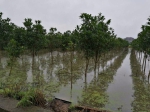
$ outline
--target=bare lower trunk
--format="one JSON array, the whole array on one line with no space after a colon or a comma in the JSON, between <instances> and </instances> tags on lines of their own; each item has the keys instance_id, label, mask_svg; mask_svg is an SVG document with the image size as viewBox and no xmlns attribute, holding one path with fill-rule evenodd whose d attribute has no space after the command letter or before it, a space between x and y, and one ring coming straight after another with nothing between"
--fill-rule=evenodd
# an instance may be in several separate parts
<instances>
[{"instance_id":1,"label":"bare lower trunk","mask_svg":"<svg viewBox=\"0 0 150 112\"><path fill-rule=\"evenodd\" d=\"M139 54L138 59L140 63L140 51Z\"/></svg>"},{"instance_id":2,"label":"bare lower trunk","mask_svg":"<svg viewBox=\"0 0 150 112\"><path fill-rule=\"evenodd\" d=\"M73 54L72 50L71 52L70 56L71 54L70 60L71 68L70 73L71 71L71 91L72 89L72 73L73 69L72 64L73 55L72 52Z\"/></svg>"},{"instance_id":3,"label":"bare lower trunk","mask_svg":"<svg viewBox=\"0 0 150 112\"><path fill-rule=\"evenodd\" d=\"M1 54L1 50L0 52L0 60L1 62L2 55Z\"/></svg>"},{"instance_id":4,"label":"bare lower trunk","mask_svg":"<svg viewBox=\"0 0 150 112\"><path fill-rule=\"evenodd\" d=\"M11 65L10 72L9 71L9 76L10 76L12 71L13 65Z\"/></svg>"},{"instance_id":5,"label":"bare lower trunk","mask_svg":"<svg viewBox=\"0 0 150 112\"><path fill-rule=\"evenodd\" d=\"M98 74L100 70L99 71L100 67L100 57L98 60Z\"/></svg>"},{"instance_id":6,"label":"bare lower trunk","mask_svg":"<svg viewBox=\"0 0 150 112\"><path fill-rule=\"evenodd\" d=\"M51 58L52 62L51 60L52 64L53 64L53 54L51 50Z\"/></svg>"},{"instance_id":7,"label":"bare lower trunk","mask_svg":"<svg viewBox=\"0 0 150 112\"><path fill-rule=\"evenodd\" d=\"M34 57L32 57L32 70L34 70Z\"/></svg>"},{"instance_id":8,"label":"bare lower trunk","mask_svg":"<svg viewBox=\"0 0 150 112\"><path fill-rule=\"evenodd\" d=\"M63 53L63 62L64 60L64 51Z\"/></svg>"},{"instance_id":9,"label":"bare lower trunk","mask_svg":"<svg viewBox=\"0 0 150 112\"><path fill-rule=\"evenodd\" d=\"M1 49L0 51L0 58L1 56Z\"/></svg>"},{"instance_id":10,"label":"bare lower trunk","mask_svg":"<svg viewBox=\"0 0 150 112\"><path fill-rule=\"evenodd\" d=\"M89 63L89 59L87 59L86 62L85 75L85 92L87 89L87 72Z\"/></svg>"},{"instance_id":11,"label":"bare lower trunk","mask_svg":"<svg viewBox=\"0 0 150 112\"><path fill-rule=\"evenodd\" d=\"M95 79L97 79L96 76L97 72L96 74L96 69L94 72L94 80L95 86L97 84L97 80Z\"/></svg>"},{"instance_id":12,"label":"bare lower trunk","mask_svg":"<svg viewBox=\"0 0 150 112\"><path fill-rule=\"evenodd\" d=\"M146 59L145 57L144 68L144 73L145 75L146 63Z\"/></svg>"},{"instance_id":13,"label":"bare lower trunk","mask_svg":"<svg viewBox=\"0 0 150 112\"><path fill-rule=\"evenodd\" d=\"M86 59L86 63L85 74L85 80L87 76L87 72L89 63L89 59Z\"/></svg>"},{"instance_id":14,"label":"bare lower trunk","mask_svg":"<svg viewBox=\"0 0 150 112\"><path fill-rule=\"evenodd\" d=\"M94 58L95 65L94 69L95 71L97 67L98 57L98 52L96 52L95 59Z\"/></svg>"},{"instance_id":15,"label":"bare lower trunk","mask_svg":"<svg viewBox=\"0 0 150 112\"><path fill-rule=\"evenodd\" d=\"M144 55L143 60L142 67L142 71L144 71L144 67L145 57Z\"/></svg>"},{"instance_id":16,"label":"bare lower trunk","mask_svg":"<svg viewBox=\"0 0 150 112\"><path fill-rule=\"evenodd\" d=\"M94 71L96 71L97 65L97 60L93 61L95 62Z\"/></svg>"},{"instance_id":17,"label":"bare lower trunk","mask_svg":"<svg viewBox=\"0 0 150 112\"><path fill-rule=\"evenodd\" d=\"M140 60L140 64L141 64L142 54L140 51L140 57L139 55Z\"/></svg>"},{"instance_id":18,"label":"bare lower trunk","mask_svg":"<svg viewBox=\"0 0 150 112\"><path fill-rule=\"evenodd\" d=\"M150 74L150 70L149 72L148 77L148 84L149 82Z\"/></svg>"},{"instance_id":19,"label":"bare lower trunk","mask_svg":"<svg viewBox=\"0 0 150 112\"><path fill-rule=\"evenodd\" d=\"M11 65L9 75L10 76L13 68L14 58L10 59L11 62L10 63Z\"/></svg>"}]
</instances>

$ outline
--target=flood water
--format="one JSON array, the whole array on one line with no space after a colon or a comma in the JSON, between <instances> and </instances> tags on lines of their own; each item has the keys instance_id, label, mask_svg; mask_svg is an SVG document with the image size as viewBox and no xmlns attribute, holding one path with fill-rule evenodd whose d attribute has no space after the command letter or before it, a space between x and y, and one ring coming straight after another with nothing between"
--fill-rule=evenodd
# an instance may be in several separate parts
<instances>
[{"instance_id":1,"label":"flood water","mask_svg":"<svg viewBox=\"0 0 150 112\"><path fill-rule=\"evenodd\" d=\"M77 104L99 108L102 108L116 112L145 112L149 112L150 108L150 94L149 85L147 81L141 74L143 74L140 67L140 64L137 57L134 52L130 49L127 51L112 51L108 53L104 56L102 56L99 66L95 69L95 65L93 60L91 58L89 65L87 74L85 78L85 60L83 54L75 52L71 55L70 51L65 53L55 51L52 56L47 50L42 52L33 59L30 55L25 55L21 56L18 60L16 60L14 64L10 75L9 76L10 68L8 65L9 59L4 53L0 53L0 81L1 83L0 88L13 86L16 85L25 90L30 87L34 88L38 88L43 91L47 99L48 99L54 96L59 98L73 102L73 104ZM148 64L147 66L145 74L148 74Z\"/></svg>"}]
</instances>

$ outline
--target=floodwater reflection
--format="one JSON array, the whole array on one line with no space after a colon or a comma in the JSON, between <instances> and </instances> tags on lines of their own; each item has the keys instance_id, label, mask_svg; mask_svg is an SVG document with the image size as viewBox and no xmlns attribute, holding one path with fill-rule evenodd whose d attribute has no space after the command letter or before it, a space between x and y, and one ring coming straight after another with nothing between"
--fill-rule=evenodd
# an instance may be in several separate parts
<instances>
[{"instance_id":1,"label":"floodwater reflection","mask_svg":"<svg viewBox=\"0 0 150 112\"><path fill-rule=\"evenodd\" d=\"M39 55L34 57L34 59L29 55L24 55L19 58L13 65L13 69L11 74L9 77L9 73L10 67L6 65L9 60L6 55L0 55L0 79L1 87L7 87L15 85L19 85L19 87L25 90L29 87L41 89L44 93L47 99L53 96L72 101L75 104L80 104L93 107L101 108L105 108L113 111L117 111L122 110L122 112L132 112L145 111L150 108L148 101L150 100L149 93L149 87L147 83L143 82L141 76L136 76L137 72L140 68L139 64L136 59L134 53L129 48L129 51L111 51L104 55L107 57L102 57L100 61L100 65L94 70L95 65L93 60L91 59L89 63L89 67L87 71L87 76L84 75L85 71L85 60L82 53L74 52L66 52L64 53L55 51L52 56L48 51L42 51ZM138 71L139 75L141 71Z\"/></svg>"},{"instance_id":2,"label":"floodwater reflection","mask_svg":"<svg viewBox=\"0 0 150 112\"><path fill-rule=\"evenodd\" d=\"M150 85L146 82L148 81L144 81L143 78L144 76L142 70L141 72L141 68L140 64L136 58L135 51L132 50L132 52L130 58L131 62L132 74L133 86L134 92L133 96L134 100L132 101L131 105L133 108L133 112L149 112L150 108Z\"/></svg>"},{"instance_id":3,"label":"floodwater reflection","mask_svg":"<svg viewBox=\"0 0 150 112\"><path fill-rule=\"evenodd\" d=\"M121 65L123 61L127 54L127 52L124 52L120 54L119 55L109 67L103 71L99 73L97 77L94 77L92 81L90 83L87 88L84 89L81 99L81 102L79 99L79 102L80 104L89 106L94 107L101 108L105 108L105 105L109 103L109 95L107 91L108 88L110 84L114 79L114 75L115 76L117 71L120 66L121 68ZM109 106L108 108L110 108Z\"/></svg>"},{"instance_id":4,"label":"floodwater reflection","mask_svg":"<svg viewBox=\"0 0 150 112\"><path fill-rule=\"evenodd\" d=\"M133 92L134 92L132 88L133 88L132 79L130 76L131 75L130 60L130 48L126 56L124 56L124 58L120 64L120 69L118 66L118 71L117 69L116 73L113 78L114 78L112 82L109 86L107 90L107 94L109 95L109 102L106 106L106 108L108 108L115 111L129 112L133 112L132 111L131 103L133 99L132 96Z\"/></svg>"}]
</instances>

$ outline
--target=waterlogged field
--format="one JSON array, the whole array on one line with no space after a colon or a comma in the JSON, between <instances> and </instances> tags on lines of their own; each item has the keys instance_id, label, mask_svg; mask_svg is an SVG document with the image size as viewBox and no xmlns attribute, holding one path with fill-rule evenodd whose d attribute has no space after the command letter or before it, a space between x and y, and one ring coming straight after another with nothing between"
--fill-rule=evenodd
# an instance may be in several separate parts
<instances>
[{"instance_id":1,"label":"waterlogged field","mask_svg":"<svg viewBox=\"0 0 150 112\"><path fill-rule=\"evenodd\" d=\"M143 76L141 70L140 64L137 57L134 52L130 49L127 51L113 51L109 52L102 57L99 66L94 70L95 65L93 60L91 58L89 65L87 74L85 77L85 60L83 54L75 52L71 55L70 51L64 53L55 51L52 55L48 52L44 51L38 54L34 59L29 55L25 55L21 56L18 60L16 60L12 68L11 74L10 75L9 58L4 54L6 53L1 53L0 58L0 88L11 88L15 89L19 91L26 91L30 88L38 88L44 93L47 100L56 97L73 102L73 104L78 104L91 107L102 108L113 111L132 112L138 112L143 111L148 112L150 109L150 94L149 85L147 81L147 77ZM145 74L148 74L148 70L147 70Z\"/></svg>"}]
</instances>

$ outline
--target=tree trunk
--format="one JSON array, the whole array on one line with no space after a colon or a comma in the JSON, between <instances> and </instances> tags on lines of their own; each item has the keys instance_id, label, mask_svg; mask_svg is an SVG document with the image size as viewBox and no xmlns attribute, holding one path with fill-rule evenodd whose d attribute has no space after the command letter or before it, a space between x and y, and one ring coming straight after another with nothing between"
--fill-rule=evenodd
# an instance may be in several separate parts
<instances>
[{"instance_id":1,"label":"tree trunk","mask_svg":"<svg viewBox=\"0 0 150 112\"><path fill-rule=\"evenodd\" d=\"M140 53L139 59L140 57L140 61L139 61L141 65L142 53L140 51L139 55Z\"/></svg>"},{"instance_id":2,"label":"tree trunk","mask_svg":"<svg viewBox=\"0 0 150 112\"><path fill-rule=\"evenodd\" d=\"M73 55L71 50L70 58L71 70L70 69L71 75L71 91L72 89L72 70L73 72L72 63L73 56L72 58Z\"/></svg>"},{"instance_id":3,"label":"tree trunk","mask_svg":"<svg viewBox=\"0 0 150 112\"><path fill-rule=\"evenodd\" d=\"M64 51L63 53L63 62L64 60Z\"/></svg>"},{"instance_id":4,"label":"tree trunk","mask_svg":"<svg viewBox=\"0 0 150 112\"><path fill-rule=\"evenodd\" d=\"M145 58L144 69L144 73L145 75L146 63L146 59L148 58Z\"/></svg>"},{"instance_id":5,"label":"tree trunk","mask_svg":"<svg viewBox=\"0 0 150 112\"><path fill-rule=\"evenodd\" d=\"M85 74L85 80L87 76L87 72L89 63L89 59L86 59L86 63Z\"/></svg>"},{"instance_id":6,"label":"tree trunk","mask_svg":"<svg viewBox=\"0 0 150 112\"><path fill-rule=\"evenodd\" d=\"M144 54L142 66L142 71L144 71L144 66L145 58L145 54Z\"/></svg>"},{"instance_id":7,"label":"tree trunk","mask_svg":"<svg viewBox=\"0 0 150 112\"><path fill-rule=\"evenodd\" d=\"M150 71L149 69L148 80L148 84L149 82L150 75Z\"/></svg>"},{"instance_id":8,"label":"tree trunk","mask_svg":"<svg viewBox=\"0 0 150 112\"><path fill-rule=\"evenodd\" d=\"M52 62L51 60L52 64L53 64L53 54L51 50L51 58Z\"/></svg>"},{"instance_id":9,"label":"tree trunk","mask_svg":"<svg viewBox=\"0 0 150 112\"><path fill-rule=\"evenodd\" d=\"M11 60L10 64L11 64L10 72L9 73L9 77L11 74L13 66L14 58L11 58L13 59L9 59Z\"/></svg>"},{"instance_id":10,"label":"tree trunk","mask_svg":"<svg viewBox=\"0 0 150 112\"><path fill-rule=\"evenodd\" d=\"M100 67L100 58L99 56L98 63L98 74L100 70L99 71Z\"/></svg>"},{"instance_id":11,"label":"tree trunk","mask_svg":"<svg viewBox=\"0 0 150 112\"><path fill-rule=\"evenodd\" d=\"M97 66L97 56L94 60L95 66L94 65L94 70L96 70Z\"/></svg>"},{"instance_id":12,"label":"tree trunk","mask_svg":"<svg viewBox=\"0 0 150 112\"><path fill-rule=\"evenodd\" d=\"M32 70L34 70L34 57L32 57Z\"/></svg>"},{"instance_id":13,"label":"tree trunk","mask_svg":"<svg viewBox=\"0 0 150 112\"><path fill-rule=\"evenodd\" d=\"M138 59L140 63L140 51L139 53L139 56Z\"/></svg>"},{"instance_id":14,"label":"tree trunk","mask_svg":"<svg viewBox=\"0 0 150 112\"><path fill-rule=\"evenodd\" d=\"M35 50L36 49L32 48L32 56L34 59L35 55Z\"/></svg>"}]
</instances>

